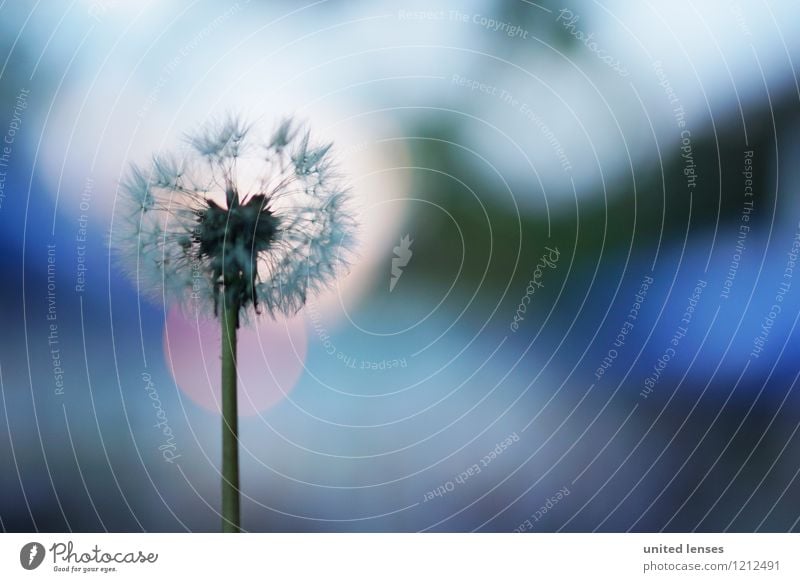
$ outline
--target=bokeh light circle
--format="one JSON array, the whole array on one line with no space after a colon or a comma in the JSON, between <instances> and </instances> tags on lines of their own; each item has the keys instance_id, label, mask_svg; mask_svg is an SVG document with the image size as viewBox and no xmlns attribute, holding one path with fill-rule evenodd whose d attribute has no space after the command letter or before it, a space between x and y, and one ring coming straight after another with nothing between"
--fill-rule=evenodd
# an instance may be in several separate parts
<instances>
[{"instance_id":1,"label":"bokeh light circle","mask_svg":"<svg viewBox=\"0 0 800 582\"><path fill-rule=\"evenodd\" d=\"M262 317L254 324L240 327L238 343L238 377L239 415L252 416L271 408L283 401L295 387L302 373L307 350L307 335L301 319L278 320ZM220 327L217 319L198 319L173 307L168 313L164 330L164 355L177 385L190 400L210 411L220 413L221 343Z\"/></svg>"}]
</instances>

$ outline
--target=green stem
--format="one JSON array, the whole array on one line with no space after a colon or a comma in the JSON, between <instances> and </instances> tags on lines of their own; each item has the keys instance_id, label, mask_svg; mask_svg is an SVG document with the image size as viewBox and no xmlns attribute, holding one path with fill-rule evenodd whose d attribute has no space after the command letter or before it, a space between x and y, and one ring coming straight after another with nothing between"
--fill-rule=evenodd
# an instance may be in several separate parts
<instances>
[{"instance_id":1,"label":"green stem","mask_svg":"<svg viewBox=\"0 0 800 582\"><path fill-rule=\"evenodd\" d=\"M236 301L225 301L222 317L222 519L222 532L240 532L240 508L238 430L237 381L236 363L237 357L237 334L239 306Z\"/></svg>"}]
</instances>

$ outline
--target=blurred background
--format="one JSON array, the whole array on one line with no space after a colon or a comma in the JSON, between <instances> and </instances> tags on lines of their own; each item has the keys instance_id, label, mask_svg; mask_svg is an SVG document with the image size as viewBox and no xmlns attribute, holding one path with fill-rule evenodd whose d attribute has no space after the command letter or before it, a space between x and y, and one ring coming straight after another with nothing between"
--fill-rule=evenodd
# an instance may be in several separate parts
<instances>
[{"instance_id":1,"label":"blurred background","mask_svg":"<svg viewBox=\"0 0 800 582\"><path fill-rule=\"evenodd\" d=\"M361 224L359 258L348 276L291 320L259 320L242 332L240 368L243 529L255 531L800 531L800 411L798 322L800 227L799 7L795 2L449 1L183 1L73 0L55 5L27 0L0 3L0 228L4 261L0 350L0 524L3 531L218 531L220 482L219 339L216 321L191 321L178 306L148 301L120 270L106 242L117 221L118 184L131 163L178 146L183 135L207 120L235 111L268 127L288 113L308 120L317 135L332 140L352 186Z\"/></svg>"}]
</instances>

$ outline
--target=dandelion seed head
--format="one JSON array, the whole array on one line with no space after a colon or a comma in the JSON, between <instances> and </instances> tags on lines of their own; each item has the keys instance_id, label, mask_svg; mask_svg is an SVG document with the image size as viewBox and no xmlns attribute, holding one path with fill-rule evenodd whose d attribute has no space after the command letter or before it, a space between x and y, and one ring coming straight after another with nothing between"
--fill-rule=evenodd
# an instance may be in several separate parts
<instances>
[{"instance_id":1,"label":"dandelion seed head","mask_svg":"<svg viewBox=\"0 0 800 582\"><path fill-rule=\"evenodd\" d=\"M223 301L246 312L294 315L310 297L331 285L339 274L348 267L355 241L356 222L349 209L350 193L344 188L331 154L331 144L314 142L309 131L290 118L282 121L267 140L260 140L252 126L235 117L207 124L186 138L188 149L180 155L162 154L155 156L147 169L133 165L120 185L121 212L111 243L144 293L216 313Z\"/></svg>"}]
</instances>

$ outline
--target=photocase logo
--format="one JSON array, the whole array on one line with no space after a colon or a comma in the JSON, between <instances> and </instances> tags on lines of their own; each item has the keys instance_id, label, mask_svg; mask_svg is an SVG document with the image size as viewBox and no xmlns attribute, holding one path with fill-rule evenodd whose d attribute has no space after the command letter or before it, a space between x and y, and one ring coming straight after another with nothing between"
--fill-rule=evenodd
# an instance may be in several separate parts
<instances>
[{"instance_id":1,"label":"photocase logo","mask_svg":"<svg viewBox=\"0 0 800 582\"><path fill-rule=\"evenodd\" d=\"M393 249L395 255L392 259L391 276L389 290L392 292L403 272L403 268L407 266L412 257L413 253L410 247L413 242L410 238L410 235L407 234L400 239L400 244Z\"/></svg>"},{"instance_id":2,"label":"photocase logo","mask_svg":"<svg viewBox=\"0 0 800 582\"><path fill-rule=\"evenodd\" d=\"M30 542L23 546L20 552L20 562L23 568L27 570L33 570L40 566L45 557L45 549L42 544L35 542Z\"/></svg>"}]
</instances>

